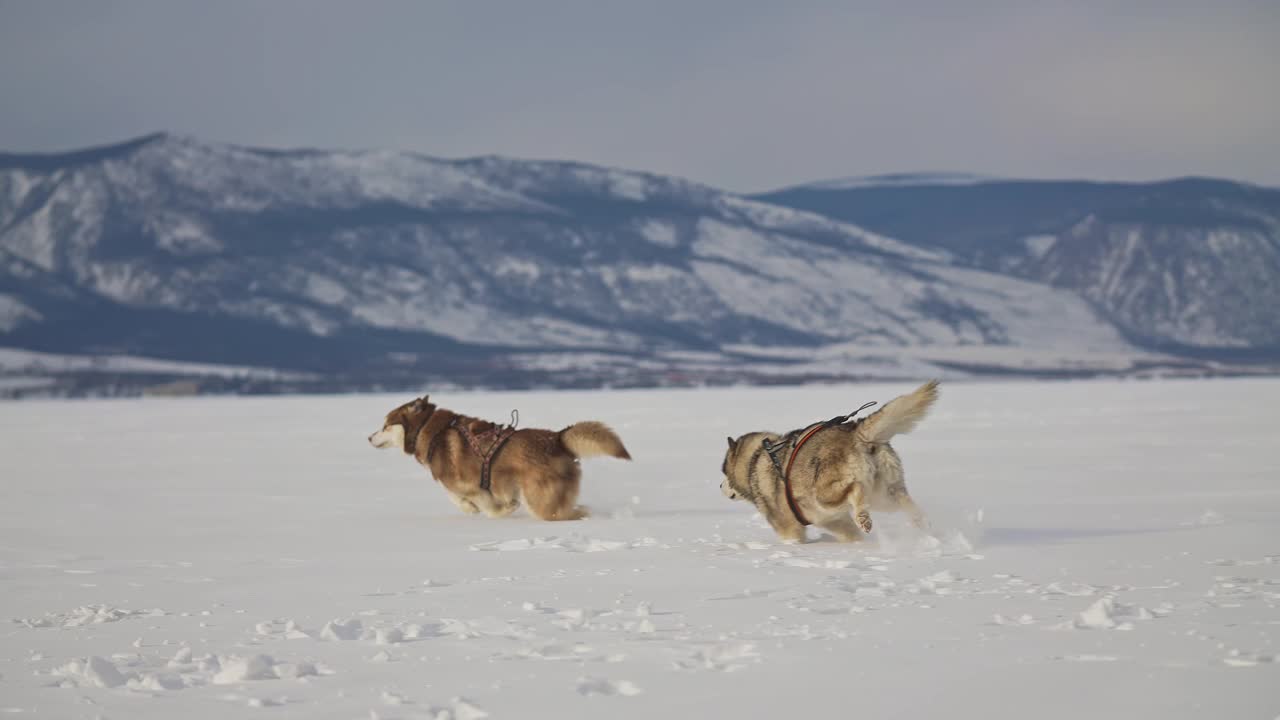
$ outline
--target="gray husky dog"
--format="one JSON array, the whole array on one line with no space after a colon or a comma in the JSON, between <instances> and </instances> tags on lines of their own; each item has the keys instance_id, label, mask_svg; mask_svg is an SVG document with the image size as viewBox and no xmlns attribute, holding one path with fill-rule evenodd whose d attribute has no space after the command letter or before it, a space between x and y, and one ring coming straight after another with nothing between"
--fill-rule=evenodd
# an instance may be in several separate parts
<instances>
[{"instance_id":1,"label":"gray husky dog","mask_svg":"<svg viewBox=\"0 0 1280 720\"><path fill-rule=\"evenodd\" d=\"M722 468L725 478L720 487L728 499L753 502L784 542L804 542L806 525L814 524L832 533L842 541L856 541L872 529L870 510L907 512L917 528L925 525L924 515L907 492L901 459L888 442L896 435L909 432L923 419L938 396L938 381L926 382L912 393L895 398L876 412L855 423L839 418L784 435L757 431L729 441Z\"/></svg>"}]
</instances>

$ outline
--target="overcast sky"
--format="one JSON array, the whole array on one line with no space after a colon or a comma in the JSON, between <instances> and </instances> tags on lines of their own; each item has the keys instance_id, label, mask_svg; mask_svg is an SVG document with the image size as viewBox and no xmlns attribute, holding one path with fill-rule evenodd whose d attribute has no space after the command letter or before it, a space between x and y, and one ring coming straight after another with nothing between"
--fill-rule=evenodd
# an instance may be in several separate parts
<instances>
[{"instance_id":1,"label":"overcast sky","mask_svg":"<svg viewBox=\"0 0 1280 720\"><path fill-rule=\"evenodd\" d=\"M827 178L904 171L967 171L1006 176L1150 179L1195 174L1280 184L1280 0L1204 0L1200 2L808 2L785 0L390 2L0 0L0 150L52 150L107 143L161 129L247 145L409 149L446 157L491 154L576 160L674 174L741 192Z\"/></svg>"}]
</instances>

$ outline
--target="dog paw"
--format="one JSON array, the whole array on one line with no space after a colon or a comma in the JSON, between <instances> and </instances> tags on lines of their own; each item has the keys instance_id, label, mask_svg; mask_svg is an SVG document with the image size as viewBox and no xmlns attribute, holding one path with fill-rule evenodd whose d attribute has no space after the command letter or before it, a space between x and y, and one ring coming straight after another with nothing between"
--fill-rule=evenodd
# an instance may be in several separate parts
<instances>
[{"instance_id":1,"label":"dog paw","mask_svg":"<svg viewBox=\"0 0 1280 720\"><path fill-rule=\"evenodd\" d=\"M865 533L870 533L872 530L872 521L869 512L865 511L860 511L855 515L855 520L859 528Z\"/></svg>"}]
</instances>

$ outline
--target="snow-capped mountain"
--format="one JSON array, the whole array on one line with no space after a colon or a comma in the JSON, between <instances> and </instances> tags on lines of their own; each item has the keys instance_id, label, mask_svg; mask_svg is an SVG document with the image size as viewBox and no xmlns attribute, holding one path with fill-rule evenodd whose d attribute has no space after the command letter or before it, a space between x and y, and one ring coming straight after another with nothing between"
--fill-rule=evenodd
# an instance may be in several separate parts
<instances>
[{"instance_id":1,"label":"snow-capped mountain","mask_svg":"<svg viewBox=\"0 0 1280 720\"><path fill-rule=\"evenodd\" d=\"M1280 190L1218 180L1189 179L1152 183L1107 183L1001 180L892 182L878 183L874 177L863 183L824 183L787 189L756 198L853 222L927 249L947 252L964 264L1069 289L1092 304L1130 338L1143 346L1173 352L1232 357L1274 358L1280 355Z\"/></svg>"},{"instance_id":2,"label":"snow-capped mountain","mask_svg":"<svg viewBox=\"0 0 1280 720\"><path fill-rule=\"evenodd\" d=\"M400 385L427 380L486 384L654 382L672 374L724 381L761 372L803 377L857 377L992 364L1053 370L1087 367L1091 358L1137 357L1140 353L1076 291L966 265L968 256L954 248L924 248L817 214L737 196L675 178L569 163L486 158L443 160L409 153L259 150L157 134L116 146L58 155L0 155L0 345L43 352L148 357L173 361L264 366L366 384Z\"/></svg>"}]
</instances>

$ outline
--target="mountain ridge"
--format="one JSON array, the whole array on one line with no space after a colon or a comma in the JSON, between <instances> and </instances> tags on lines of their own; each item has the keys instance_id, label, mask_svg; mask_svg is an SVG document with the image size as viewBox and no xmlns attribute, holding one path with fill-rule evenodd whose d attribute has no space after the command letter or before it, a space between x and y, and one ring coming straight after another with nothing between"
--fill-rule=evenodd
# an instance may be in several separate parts
<instances>
[{"instance_id":1,"label":"mountain ridge","mask_svg":"<svg viewBox=\"0 0 1280 720\"><path fill-rule=\"evenodd\" d=\"M340 387L401 386L428 381L507 385L661 384L681 378L704 382L836 379L984 365L974 352L989 348L995 372L1123 372L1125 367L1148 367L1162 351L1098 311L1099 303L1067 285L1026 270L979 262L964 243L931 243L774 200L740 196L687 180L580 163L483 156L451 160L387 151L261 150L160 133L116 145L52 155L0 155L0 345L56 353L150 356L175 361L264 365L321 376Z\"/></svg>"},{"instance_id":2,"label":"mountain ridge","mask_svg":"<svg viewBox=\"0 0 1280 720\"><path fill-rule=\"evenodd\" d=\"M1195 354L1220 352L1224 357L1245 349L1263 357L1280 352L1280 246L1280 189L1216 179L1184 178L1151 184L1068 181L995 182L966 185L783 190L756 198L860 224L921 247L948 251L964 265L1036 281L1077 292L1137 343L1154 350Z\"/></svg>"}]
</instances>

